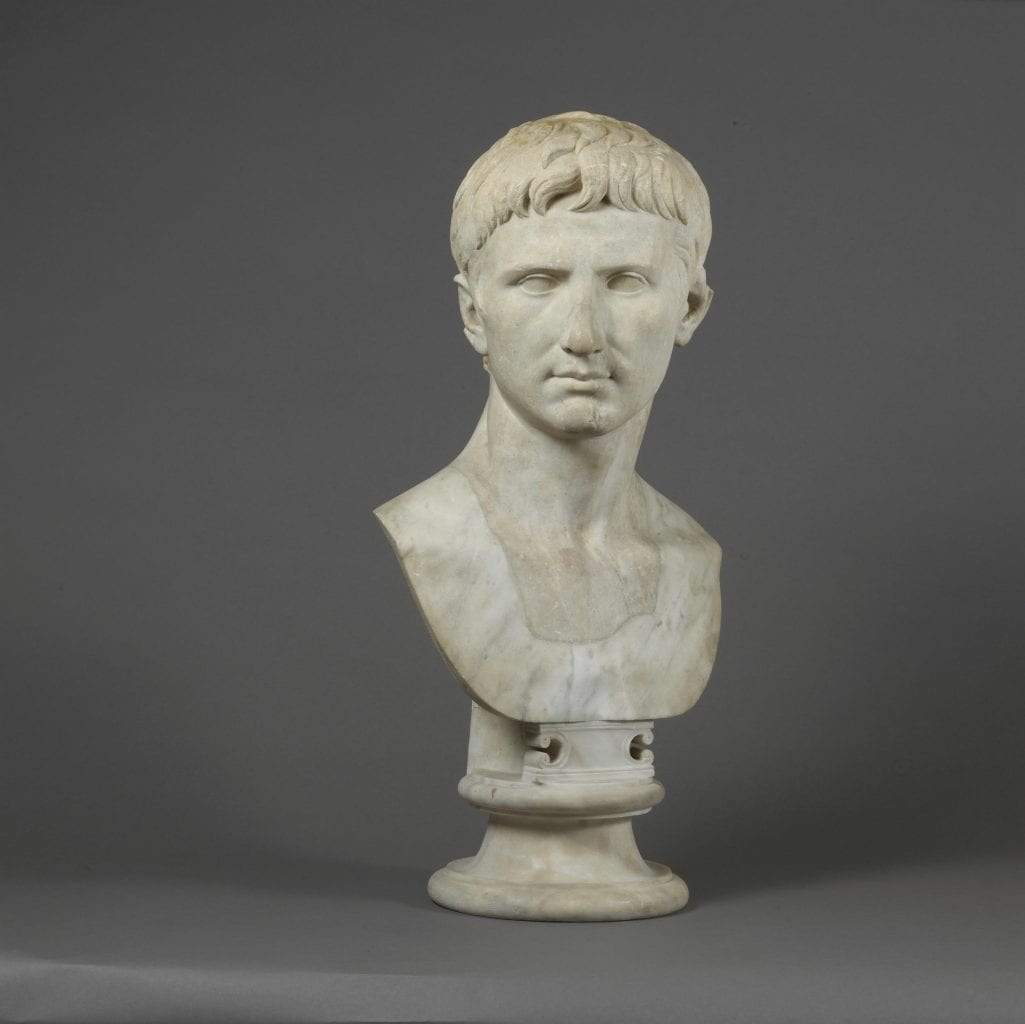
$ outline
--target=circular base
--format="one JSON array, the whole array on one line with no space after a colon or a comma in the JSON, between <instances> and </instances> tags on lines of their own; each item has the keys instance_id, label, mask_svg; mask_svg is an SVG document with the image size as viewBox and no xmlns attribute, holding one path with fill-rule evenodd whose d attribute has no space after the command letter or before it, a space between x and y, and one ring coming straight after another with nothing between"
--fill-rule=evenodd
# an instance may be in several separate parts
<instances>
[{"instance_id":1,"label":"circular base","mask_svg":"<svg viewBox=\"0 0 1025 1024\"><path fill-rule=\"evenodd\" d=\"M428 883L428 892L432 900L440 905L463 913L509 919L570 922L626 920L667 915L683 908L689 900L687 885L663 865L645 861L652 874L649 879L611 883L565 882L556 883L516 882L478 876L466 870L477 858L466 858L452 862L433 874Z\"/></svg>"}]
</instances>

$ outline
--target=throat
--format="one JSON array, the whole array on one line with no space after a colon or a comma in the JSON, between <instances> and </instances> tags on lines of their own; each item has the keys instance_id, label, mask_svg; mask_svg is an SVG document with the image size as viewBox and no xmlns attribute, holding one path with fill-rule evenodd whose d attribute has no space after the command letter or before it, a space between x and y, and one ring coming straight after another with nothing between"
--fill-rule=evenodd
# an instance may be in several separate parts
<instances>
[{"instance_id":1,"label":"throat","mask_svg":"<svg viewBox=\"0 0 1025 1024\"><path fill-rule=\"evenodd\" d=\"M648 408L614 431L603 435L568 438L553 436L521 418L493 384L484 413L464 454L478 490L486 496L486 506L500 509L541 542L573 547L585 541L600 542L604 537L614 544L616 538L634 533L637 480L634 467L648 417Z\"/></svg>"},{"instance_id":2,"label":"throat","mask_svg":"<svg viewBox=\"0 0 1025 1024\"><path fill-rule=\"evenodd\" d=\"M493 390L483 416L467 448L456 462L474 489L487 522L503 550L530 631L539 638L580 643L593 642L611 636L632 617L655 612L660 572L659 548L652 534L646 500L634 467L648 411L608 436L569 440L552 437L523 422Z\"/></svg>"}]
</instances>

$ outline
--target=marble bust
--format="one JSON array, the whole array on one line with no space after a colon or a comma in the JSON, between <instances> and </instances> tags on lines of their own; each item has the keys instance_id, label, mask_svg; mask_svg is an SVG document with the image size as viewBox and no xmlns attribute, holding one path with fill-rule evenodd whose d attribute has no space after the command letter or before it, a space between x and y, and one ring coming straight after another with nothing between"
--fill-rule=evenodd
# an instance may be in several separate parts
<instances>
[{"instance_id":1,"label":"marble bust","mask_svg":"<svg viewBox=\"0 0 1025 1024\"><path fill-rule=\"evenodd\" d=\"M463 331L490 376L487 403L466 447L447 468L377 509L436 646L473 700L470 770L461 792L491 814L492 847L511 829L535 828L529 861L545 848L558 861L559 822L612 823L649 808L590 813L599 790L633 785L652 794L650 731L652 720L678 715L693 705L708 681L719 637L719 547L691 517L639 477L634 468L651 407L675 348L689 341L713 299L703 268L712 230L707 193L695 170L683 157L636 125L580 111L529 122L509 132L473 165L454 198L451 237ZM590 919L663 913L682 905L680 892L659 908L634 899L620 914L605 906L615 870L522 873L514 856L480 873L480 854L464 879L478 900L431 892L445 906L501 916ZM501 783L515 808L475 798L469 791L480 781ZM596 763L615 729L626 764ZM580 800L555 814L541 806L555 786L556 804L581 789ZM644 889L646 861L638 877L621 883ZM480 886L507 890L489 901ZM538 911L535 896L547 898L548 911Z\"/></svg>"}]
</instances>

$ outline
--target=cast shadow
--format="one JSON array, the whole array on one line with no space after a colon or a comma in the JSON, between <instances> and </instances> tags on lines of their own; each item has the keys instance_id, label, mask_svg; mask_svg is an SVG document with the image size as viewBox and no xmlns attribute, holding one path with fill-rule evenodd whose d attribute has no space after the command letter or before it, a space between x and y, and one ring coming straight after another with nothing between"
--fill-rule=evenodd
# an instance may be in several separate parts
<instances>
[{"instance_id":1,"label":"cast shadow","mask_svg":"<svg viewBox=\"0 0 1025 1024\"><path fill-rule=\"evenodd\" d=\"M243 868L220 878L222 882L250 889L300 895L309 895L345 901L370 901L390 903L414 910L429 911L439 910L427 897L427 881L431 872L425 869L398 865L384 865L310 858L291 861L284 860Z\"/></svg>"}]
</instances>

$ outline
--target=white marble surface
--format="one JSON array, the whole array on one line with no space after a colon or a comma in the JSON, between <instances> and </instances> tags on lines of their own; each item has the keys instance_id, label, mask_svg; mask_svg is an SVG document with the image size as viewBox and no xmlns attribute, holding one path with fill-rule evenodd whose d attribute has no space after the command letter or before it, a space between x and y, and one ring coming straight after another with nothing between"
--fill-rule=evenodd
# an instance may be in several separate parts
<instances>
[{"instance_id":1,"label":"white marble surface","mask_svg":"<svg viewBox=\"0 0 1025 1024\"><path fill-rule=\"evenodd\" d=\"M377 511L392 540L430 632L455 675L478 703L521 721L636 720L670 717L685 711L698 699L709 677L717 646L719 617L718 547L690 518L638 478L636 483L647 534L659 554L653 608L628 617L608 636L576 641L533 632L507 552L490 525L459 461Z\"/></svg>"},{"instance_id":2,"label":"white marble surface","mask_svg":"<svg viewBox=\"0 0 1025 1024\"><path fill-rule=\"evenodd\" d=\"M688 343L713 299L703 267L711 230L708 194L685 158L635 125L580 112L530 122L510 132L473 165L455 196L451 237L463 331L490 377L485 409L465 449L442 471L376 510L432 635L446 661L475 702L468 771L459 792L490 817L481 850L434 873L430 895L444 906L471 913L538 920L609 920L670 914L688 902L688 887L667 868L643 860L634 838L631 816L648 811L665 793L651 770L651 720L681 714L695 703L709 679L720 634L719 546L690 516L640 478L634 468L653 402L675 349Z\"/></svg>"},{"instance_id":3,"label":"white marble surface","mask_svg":"<svg viewBox=\"0 0 1025 1024\"><path fill-rule=\"evenodd\" d=\"M659 916L681 909L689 899L688 886L666 866L643 859L633 834L633 818L663 800L664 788L653 778L653 722L550 723L506 729L500 716L473 705L470 767L458 789L467 801L490 815L479 853L453 862L432 875L428 889L433 900L452 909L486 916L533 920L584 921L622 920Z\"/></svg>"}]
</instances>

